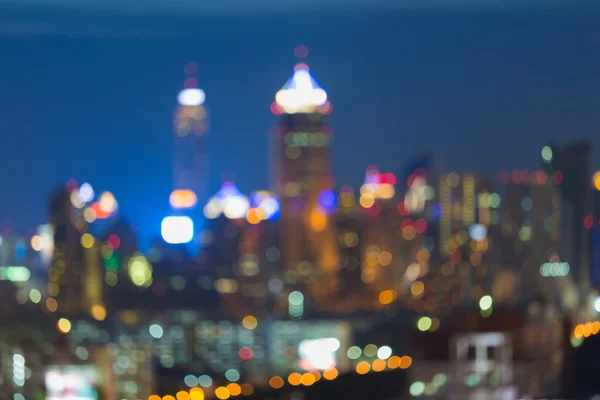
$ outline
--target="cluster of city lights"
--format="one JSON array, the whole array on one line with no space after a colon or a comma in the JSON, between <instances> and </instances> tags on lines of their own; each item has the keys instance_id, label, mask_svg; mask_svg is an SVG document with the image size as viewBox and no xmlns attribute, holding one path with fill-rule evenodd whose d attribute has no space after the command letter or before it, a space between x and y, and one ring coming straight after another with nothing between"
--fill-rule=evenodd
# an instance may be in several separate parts
<instances>
[{"instance_id":1,"label":"cluster of city lights","mask_svg":"<svg viewBox=\"0 0 600 400\"><path fill-rule=\"evenodd\" d=\"M94 201L96 194L90 183L83 183L81 186L77 187L77 183L72 179L67 183L67 187L70 191L70 197L71 203L75 208L83 210L83 216L86 222L90 223L100 219L106 219L112 216L117 212L118 204L113 194L108 191L103 192L97 197L97 201Z\"/></svg>"},{"instance_id":2,"label":"cluster of city lights","mask_svg":"<svg viewBox=\"0 0 600 400\"><path fill-rule=\"evenodd\" d=\"M246 216L250 208L250 203L248 197L242 194L235 184L231 182L225 182L215 196L210 199L204 208L204 215L209 219L215 219L222 215L229 219L241 219Z\"/></svg>"},{"instance_id":3,"label":"cluster of city lights","mask_svg":"<svg viewBox=\"0 0 600 400\"><path fill-rule=\"evenodd\" d=\"M365 180L360 189L360 194L359 203L363 209L370 210L372 212L377 210L376 203L376 199L390 199L394 197L395 193L394 187L396 183L396 177L391 173L380 174L377 167L369 167L366 172ZM375 215L379 213L376 211Z\"/></svg>"},{"instance_id":4,"label":"cluster of city lights","mask_svg":"<svg viewBox=\"0 0 600 400\"><path fill-rule=\"evenodd\" d=\"M498 174L498 178L501 183L506 184L510 182L517 184L526 183L530 183L544 185L548 183L550 178L554 184L558 185L562 184L563 178L563 173L560 171L556 171L549 177L545 171L535 170L537 171L517 170L510 172L503 170Z\"/></svg>"},{"instance_id":5,"label":"cluster of city lights","mask_svg":"<svg viewBox=\"0 0 600 400\"><path fill-rule=\"evenodd\" d=\"M209 219L215 219L222 215L229 219L241 219L245 218L251 224L256 224L266 220L276 220L279 215L279 202L277 198L273 193L266 191L258 191L251 194L249 198L241 193L241 191L231 182L225 182L215 196L210 199L204 208L204 215Z\"/></svg>"},{"instance_id":6,"label":"cluster of city lights","mask_svg":"<svg viewBox=\"0 0 600 400\"><path fill-rule=\"evenodd\" d=\"M571 342L574 347L578 347L583 343L584 339L597 334L600 332L600 321L594 321L592 322L587 322L583 324L579 324L574 327L573 333L571 337Z\"/></svg>"},{"instance_id":7,"label":"cluster of city lights","mask_svg":"<svg viewBox=\"0 0 600 400\"><path fill-rule=\"evenodd\" d=\"M549 262L541 265L540 270L540 274L545 277L558 277L567 276L570 270L570 265L566 262Z\"/></svg>"},{"instance_id":8,"label":"cluster of city lights","mask_svg":"<svg viewBox=\"0 0 600 400\"><path fill-rule=\"evenodd\" d=\"M418 397L422 395L431 396L435 395L439 391L447 384L448 379L447 375L442 373L438 373L433 376L431 382L416 381L411 384L409 388L409 393L414 397Z\"/></svg>"},{"instance_id":9,"label":"cluster of city lights","mask_svg":"<svg viewBox=\"0 0 600 400\"><path fill-rule=\"evenodd\" d=\"M152 267L144 255L138 253L134 255L129 259L128 266L128 272L131 280L136 286L147 287L151 285L153 280L152 275Z\"/></svg>"}]
</instances>

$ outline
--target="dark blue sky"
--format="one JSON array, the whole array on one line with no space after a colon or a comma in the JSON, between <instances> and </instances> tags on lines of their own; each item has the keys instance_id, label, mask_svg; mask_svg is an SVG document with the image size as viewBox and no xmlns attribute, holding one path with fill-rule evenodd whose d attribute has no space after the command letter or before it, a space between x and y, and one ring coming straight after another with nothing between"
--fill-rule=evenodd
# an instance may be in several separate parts
<instances>
[{"instance_id":1,"label":"dark blue sky","mask_svg":"<svg viewBox=\"0 0 600 400\"><path fill-rule=\"evenodd\" d=\"M537 167L541 148L548 139L590 138L596 147L600 146L600 27L596 10L525 10L447 11L326 12L320 14L187 16L174 14L135 16L103 12L40 10L36 12L0 6L0 168L1 174L0 222L10 220L18 231L46 221L46 199L53 188L70 178L89 182L98 190L113 190L124 212L144 231L156 233L167 210L172 181L172 111L184 78L183 67L188 60L199 61L199 84L206 92L212 120L207 150L210 158L210 191L216 190L224 171L231 171L243 192L268 186L268 153L267 130L275 121L268 108L276 91L287 81L295 61L293 47L305 43L311 50L307 60L316 78L327 90L334 107L332 121L335 129L334 166L338 184L359 184L368 165L377 164L385 171L398 171L413 154L432 149L443 155L449 169L493 171L504 169Z\"/></svg>"}]
</instances>

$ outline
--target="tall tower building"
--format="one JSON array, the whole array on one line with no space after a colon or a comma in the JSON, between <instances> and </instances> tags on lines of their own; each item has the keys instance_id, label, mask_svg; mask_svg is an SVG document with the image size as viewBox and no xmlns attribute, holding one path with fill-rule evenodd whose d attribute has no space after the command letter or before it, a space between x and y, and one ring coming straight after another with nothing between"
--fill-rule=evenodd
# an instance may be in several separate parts
<instances>
[{"instance_id":1,"label":"tall tower building","mask_svg":"<svg viewBox=\"0 0 600 400\"><path fill-rule=\"evenodd\" d=\"M552 144L543 148L542 153L542 163L549 176L560 176L562 182L560 186L562 201L562 211L561 242L558 249L561 261L569 263L572 269L570 274L579 291L581 304L585 305L592 281L591 260L591 230L593 223L593 206L591 158L592 148L589 142L573 142L564 144Z\"/></svg>"},{"instance_id":2,"label":"tall tower building","mask_svg":"<svg viewBox=\"0 0 600 400\"><path fill-rule=\"evenodd\" d=\"M196 204L205 204L208 162L207 161L205 137L208 129L208 112L204 106L205 96L204 91L198 88L197 78L191 76L197 73L197 65L194 61L186 65L185 70L189 77L184 81L184 88L178 95L178 103L174 112L174 190L171 194L169 199L171 206L181 214L189 216L198 227L202 214L202 209Z\"/></svg>"},{"instance_id":3,"label":"tall tower building","mask_svg":"<svg viewBox=\"0 0 600 400\"><path fill-rule=\"evenodd\" d=\"M279 125L274 139L275 145L275 181L273 185L281 201L280 245L283 265L286 271L286 279L288 283L306 285L316 299L323 299L332 294L337 285L338 257L338 249L335 226L330 216L335 212L337 202L335 194L332 190L333 182L332 176L330 146L332 134L328 121L331 105L327 99L327 94L313 78L306 64L297 64L291 78L277 94L271 109L274 114L279 115Z\"/></svg>"},{"instance_id":4,"label":"tall tower building","mask_svg":"<svg viewBox=\"0 0 600 400\"><path fill-rule=\"evenodd\" d=\"M80 204L77 200L78 192L77 187L60 188L52 197L49 210L51 227L54 233L54 240L53 258L48 273L48 295L55 300L45 304L51 309L70 313L93 312L96 307L104 308L103 303L102 272L99 263L99 249L92 236L87 231L88 225L84 219L82 209L75 206Z\"/></svg>"}]
</instances>

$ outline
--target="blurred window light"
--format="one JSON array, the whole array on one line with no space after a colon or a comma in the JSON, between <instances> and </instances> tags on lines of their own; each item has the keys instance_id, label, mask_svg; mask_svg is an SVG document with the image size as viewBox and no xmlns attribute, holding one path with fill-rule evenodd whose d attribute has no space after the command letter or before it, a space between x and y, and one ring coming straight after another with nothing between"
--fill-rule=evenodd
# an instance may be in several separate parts
<instances>
[{"instance_id":1,"label":"blurred window light","mask_svg":"<svg viewBox=\"0 0 600 400\"><path fill-rule=\"evenodd\" d=\"M98 204L101 211L106 214L111 214L115 212L118 206L117 202L114 196L111 192L105 192L101 194ZM95 217L100 218L98 215Z\"/></svg>"},{"instance_id":2,"label":"blurred window light","mask_svg":"<svg viewBox=\"0 0 600 400\"><path fill-rule=\"evenodd\" d=\"M600 312L600 296L598 296L594 301L594 307L597 312Z\"/></svg>"},{"instance_id":3,"label":"blurred window light","mask_svg":"<svg viewBox=\"0 0 600 400\"><path fill-rule=\"evenodd\" d=\"M193 238L194 232L194 225L192 219L186 216L170 216L164 218L161 224L161 233L164 240L170 244L181 244L190 242Z\"/></svg>"},{"instance_id":4,"label":"blurred window light","mask_svg":"<svg viewBox=\"0 0 600 400\"><path fill-rule=\"evenodd\" d=\"M415 397L421 396L425 391L425 385L424 383L420 381L415 381L417 382L414 382L410 385L409 390L410 394Z\"/></svg>"},{"instance_id":5,"label":"blurred window light","mask_svg":"<svg viewBox=\"0 0 600 400\"><path fill-rule=\"evenodd\" d=\"M422 316L424 317L419 318L418 323L417 321L417 326L420 331L426 331L430 329L432 325L432 321L430 317Z\"/></svg>"},{"instance_id":6,"label":"blurred window light","mask_svg":"<svg viewBox=\"0 0 600 400\"><path fill-rule=\"evenodd\" d=\"M487 310L491 308L492 306L492 297L488 295L485 295L480 299L479 304L481 310Z\"/></svg>"},{"instance_id":7,"label":"blurred window light","mask_svg":"<svg viewBox=\"0 0 600 400\"><path fill-rule=\"evenodd\" d=\"M383 346L378 349L377 354L378 358L385 360L389 358L392 354L392 349L388 346Z\"/></svg>"},{"instance_id":8,"label":"blurred window light","mask_svg":"<svg viewBox=\"0 0 600 400\"><path fill-rule=\"evenodd\" d=\"M145 257L141 254L137 254L130 258L128 265L128 272L131 280L136 286L140 286L147 287L152 283L152 267Z\"/></svg>"},{"instance_id":9,"label":"blurred window light","mask_svg":"<svg viewBox=\"0 0 600 400\"><path fill-rule=\"evenodd\" d=\"M549 163L552 161L553 154L552 149L548 146L544 146L541 153L544 162Z\"/></svg>"},{"instance_id":10,"label":"blurred window light","mask_svg":"<svg viewBox=\"0 0 600 400\"><path fill-rule=\"evenodd\" d=\"M474 224L469 227L469 236L470 236L472 240L479 241L484 240L487 236L487 227L481 224Z\"/></svg>"},{"instance_id":11,"label":"blurred window light","mask_svg":"<svg viewBox=\"0 0 600 400\"><path fill-rule=\"evenodd\" d=\"M217 292L223 294L229 294L236 293L239 287L238 282L232 279L219 279L215 281L214 286Z\"/></svg>"},{"instance_id":12,"label":"blurred window light","mask_svg":"<svg viewBox=\"0 0 600 400\"><path fill-rule=\"evenodd\" d=\"M83 183L79 189L78 194L79 200L84 203L88 203L92 201L94 197L95 193L92 187L89 183Z\"/></svg>"},{"instance_id":13,"label":"blurred window light","mask_svg":"<svg viewBox=\"0 0 600 400\"><path fill-rule=\"evenodd\" d=\"M162 327L160 325L156 324L153 324L149 326L149 331L150 335L154 338L159 339L163 336L164 331Z\"/></svg>"},{"instance_id":14,"label":"blurred window light","mask_svg":"<svg viewBox=\"0 0 600 400\"><path fill-rule=\"evenodd\" d=\"M202 105L205 101L206 97L205 93L202 89L194 88L189 88L181 91L178 95L178 104L185 106L198 106Z\"/></svg>"},{"instance_id":15,"label":"blurred window light","mask_svg":"<svg viewBox=\"0 0 600 400\"><path fill-rule=\"evenodd\" d=\"M6 267L0 267L0 280L7 280L13 282L24 282L28 281L31 275L29 269L23 266L10 266Z\"/></svg>"},{"instance_id":16,"label":"blurred window light","mask_svg":"<svg viewBox=\"0 0 600 400\"><path fill-rule=\"evenodd\" d=\"M596 190L600 191L600 171L596 171L593 175L592 180L594 186Z\"/></svg>"},{"instance_id":17,"label":"blurred window light","mask_svg":"<svg viewBox=\"0 0 600 400\"><path fill-rule=\"evenodd\" d=\"M202 375L198 377L198 384L203 387L207 388L212 386L213 382L211 377L207 375Z\"/></svg>"},{"instance_id":18,"label":"blurred window light","mask_svg":"<svg viewBox=\"0 0 600 400\"><path fill-rule=\"evenodd\" d=\"M567 276L570 270L570 265L566 262L551 262L545 263L540 267L540 274L545 277L552 277Z\"/></svg>"},{"instance_id":19,"label":"blurred window light","mask_svg":"<svg viewBox=\"0 0 600 400\"><path fill-rule=\"evenodd\" d=\"M194 207L197 203L197 197L195 193L191 190L183 189L174 190L170 195L169 200L170 204L173 209L186 209Z\"/></svg>"}]
</instances>

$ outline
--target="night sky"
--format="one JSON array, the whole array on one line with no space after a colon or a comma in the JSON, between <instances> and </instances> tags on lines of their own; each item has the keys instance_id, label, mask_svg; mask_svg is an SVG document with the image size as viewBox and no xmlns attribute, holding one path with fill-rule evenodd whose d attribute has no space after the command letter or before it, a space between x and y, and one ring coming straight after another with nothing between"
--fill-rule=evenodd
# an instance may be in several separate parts
<instances>
[{"instance_id":1,"label":"night sky","mask_svg":"<svg viewBox=\"0 0 600 400\"><path fill-rule=\"evenodd\" d=\"M383 172L399 172L412 155L432 149L444 157L448 169L496 172L503 168L536 168L542 146L551 138L562 140L588 138L600 148L600 13L593 9L484 10L351 10L259 15L122 14L111 11L28 9L0 4L0 225L9 220L18 232L47 221L47 199L51 191L71 177L91 183L97 191L112 190L122 210L146 236L158 233L161 219L168 211L168 195L172 187L172 113L185 76L183 68L188 60L199 62L198 84L206 91L212 121L207 146L210 163L209 193L216 190L226 170L244 192L267 187L269 162L267 132L276 120L268 111L275 94L293 72L295 45L304 44L311 50L306 62L333 102L332 123L335 129L334 168L337 184L360 184L367 166L377 164ZM594 166L600 166L600 153L596 148Z\"/></svg>"}]
</instances>

